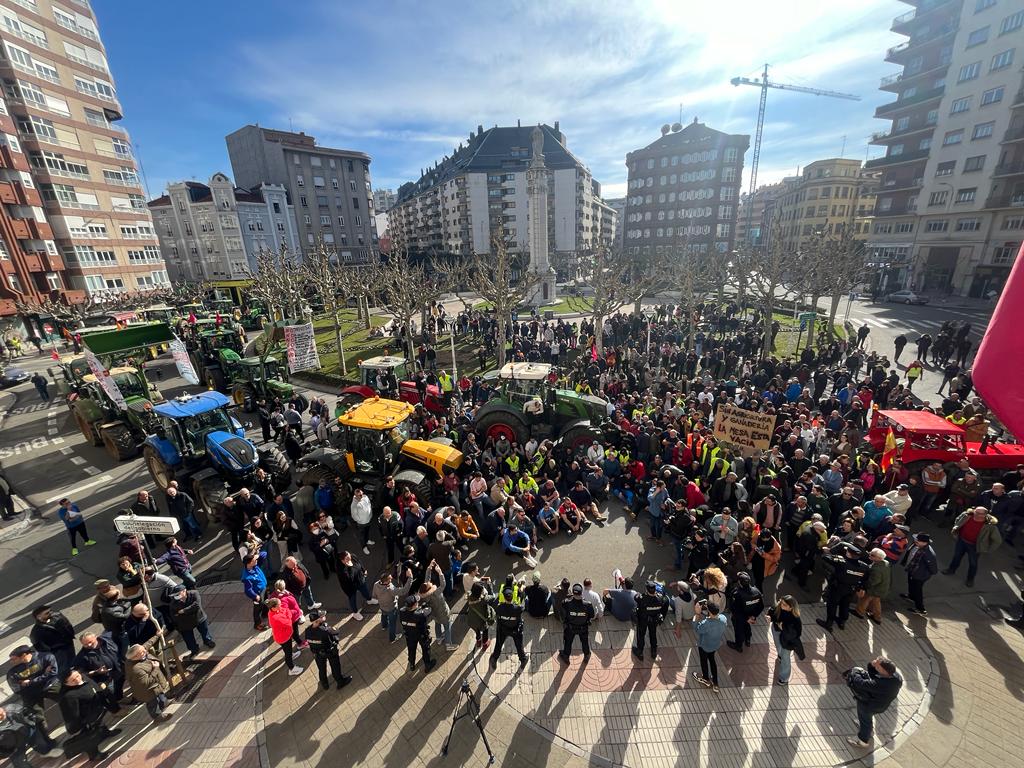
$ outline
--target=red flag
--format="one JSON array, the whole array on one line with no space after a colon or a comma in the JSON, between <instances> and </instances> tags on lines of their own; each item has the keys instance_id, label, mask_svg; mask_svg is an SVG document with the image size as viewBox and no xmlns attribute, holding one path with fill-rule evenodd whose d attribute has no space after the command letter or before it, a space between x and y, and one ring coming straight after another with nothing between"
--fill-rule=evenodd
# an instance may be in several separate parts
<instances>
[{"instance_id":1,"label":"red flag","mask_svg":"<svg viewBox=\"0 0 1024 768\"><path fill-rule=\"evenodd\" d=\"M896 456L897 448L894 431L890 425L887 433L880 464L883 472L887 471Z\"/></svg>"},{"instance_id":2,"label":"red flag","mask_svg":"<svg viewBox=\"0 0 1024 768\"><path fill-rule=\"evenodd\" d=\"M1011 433L1018 439L1024 439L1024 383L1019 376L1007 376L1008 372L1024 360L1024 336L1021 332L1024 315L1024 246L1022 245L976 355L972 370L973 383L983 400Z\"/></svg>"}]
</instances>

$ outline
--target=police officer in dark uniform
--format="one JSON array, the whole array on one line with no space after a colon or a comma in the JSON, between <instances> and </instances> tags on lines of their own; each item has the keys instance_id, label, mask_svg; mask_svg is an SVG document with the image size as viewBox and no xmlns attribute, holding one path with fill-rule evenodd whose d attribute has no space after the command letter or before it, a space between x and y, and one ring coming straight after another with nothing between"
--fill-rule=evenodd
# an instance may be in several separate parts
<instances>
[{"instance_id":1,"label":"police officer in dark uniform","mask_svg":"<svg viewBox=\"0 0 1024 768\"><path fill-rule=\"evenodd\" d=\"M576 635L580 637L584 663L589 661L591 654L589 639L589 626L595 615L595 610L593 605L583 600L583 586L577 583L572 586L572 596L564 601L564 646L558 657L565 663L569 663L572 649L573 639Z\"/></svg>"},{"instance_id":2,"label":"police officer in dark uniform","mask_svg":"<svg viewBox=\"0 0 1024 768\"><path fill-rule=\"evenodd\" d=\"M738 583L731 596L729 603L730 613L734 631L734 641L727 641L727 645L734 650L742 652L745 646L750 647L752 637L751 626L764 609L763 596L759 589L751 584L751 575L745 571L739 573L737 577Z\"/></svg>"},{"instance_id":3,"label":"police officer in dark uniform","mask_svg":"<svg viewBox=\"0 0 1024 768\"><path fill-rule=\"evenodd\" d=\"M663 621L669 609L669 603L666 597L657 591L657 584L652 581L647 581L645 594L641 595L637 602L637 618L636 641L632 651L638 659L642 659L645 641L645 636L649 634L651 657L652 661L657 655L657 628Z\"/></svg>"},{"instance_id":4,"label":"police officer in dark uniform","mask_svg":"<svg viewBox=\"0 0 1024 768\"><path fill-rule=\"evenodd\" d=\"M496 606L496 640L495 647L490 657L490 668L495 669L506 638L511 637L514 642L521 666L526 665L527 659L523 646L523 615L524 607L521 596L517 599L516 591L511 586L505 586L502 593L502 601Z\"/></svg>"},{"instance_id":5,"label":"police officer in dark uniform","mask_svg":"<svg viewBox=\"0 0 1024 768\"><path fill-rule=\"evenodd\" d=\"M826 583L827 594L826 601L826 620L817 619L816 623L831 632L835 623L840 629L844 629L850 610L850 602L856 591L863 588L869 571L869 565L861 559L861 550L857 547L845 542L839 547L841 551L823 556L822 561L832 569Z\"/></svg>"},{"instance_id":6,"label":"police officer in dark uniform","mask_svg":"<svg viewBox=\"0 0 1024 768\"><path fill-rule=\"evenodd\" d=\"M414 670L416 664L417 644L422 648L425 672L430 672L437 663L430 657L430 647L431 639L428 621L430 610L427 606L420 607L418 595L412 594L406 598L405 607L399 614L399 619L407 645L409 663L408 667L409 671Z\"/></svg>"},{"instance_id":7,"label":"police officer in dark uniform","mask_svg":"<svg viewBox=\"0 0 1024 768\"><path fill-rule=\"evenodd\" d=\"M311 625L305 630L305 639L311 650L318 669L320 682L324 689L329 689L329 682L327 674L327 667L329 663L338 690L352 682L352 677L341 674L341 664L338 650L339 634L337 630L326 623L326 612L317 610L311 610L306 613Z\"/></svg>"}]
</instances>

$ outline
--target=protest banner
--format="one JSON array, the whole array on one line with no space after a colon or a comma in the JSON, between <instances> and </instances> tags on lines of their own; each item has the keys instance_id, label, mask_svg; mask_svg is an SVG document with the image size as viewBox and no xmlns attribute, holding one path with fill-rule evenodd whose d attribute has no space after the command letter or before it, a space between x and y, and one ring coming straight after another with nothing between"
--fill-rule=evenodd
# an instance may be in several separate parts
<instances>
[{"instance_id":1,"label":"protest banner","mask_svg":"<svg viewBox=\"0 0 1024 768\"><path fill-rule=\"evenodd\" d=\"M730 405L720 405L715 415L713 433L718 440L732 444L738 447L753 450L768 450L775 424L775 416L746 410Z\"/></svg>"},{"instance_id":2,"label":"protest banner","mask_svg":"<svg viewBox=\"0 0 1024 768\"><path fill-rule=\"evenodd\" d=\"M170 343L173 358L179 375L191 385L195 385L199 384L198 375L193 366L184 343L176 336Z\"/></svg>"},{"instance_id":3,"label":"protest banner","mask_svg":"<svg viewBox=\"0 0 1024 768\"><path fill-rule=\"evenodd\" d=\"M289 372L293 373L306 370L317 369L321 367L315 340L315 336L312 323L284 327Z\"/></svg>"}]
</instances>

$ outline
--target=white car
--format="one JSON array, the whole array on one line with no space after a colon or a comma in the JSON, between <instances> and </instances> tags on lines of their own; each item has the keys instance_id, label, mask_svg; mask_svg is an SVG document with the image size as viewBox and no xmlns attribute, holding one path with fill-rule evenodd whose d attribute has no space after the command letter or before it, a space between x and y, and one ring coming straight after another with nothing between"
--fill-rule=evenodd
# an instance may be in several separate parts
<instances>
[{"instance_id":1,"label":"white car","mask_svg":"<svg viewBox=\"0 0 1024 768\"><path fill-rule=\"evenodd\" d=\"M929 298L916 293L910 290L902 290L891 293L886 296L886 301L900 303L922 305L929 303Z\"/></svg>"}]
</instances>

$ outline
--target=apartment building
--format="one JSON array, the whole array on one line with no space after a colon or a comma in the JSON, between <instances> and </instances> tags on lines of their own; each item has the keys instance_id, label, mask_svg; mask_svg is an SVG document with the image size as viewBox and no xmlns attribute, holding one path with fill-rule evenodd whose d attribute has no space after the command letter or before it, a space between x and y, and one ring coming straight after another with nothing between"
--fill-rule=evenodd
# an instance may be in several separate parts
<instances>
[{"instance_id":1,"label":"apartment building","mask_svg":"<svg viewBox=\"0 0 1024 768\"><path fill-rule=\"evenodd\" d=\"M878 171L865 171L860 160L834 158L812 162L807 165L800 176L783 183L781 192L774 197L775 204L772 216L779 220L780 234L787 248L799 250L818 233L838 233L850 230L855 236L867 238L871 228L878 177Z\"/></svg>"},{"instance_id":2,"label":"apartment building","mask_svg":"<svg viewBox=\"0 0 1024 768\"><path fill-rule=\"evenodd\" d=\"M299 237L292 206L282 185L263 184L252 190L238 189L224 173L215 173L206 184L190 181L169 184L165 195L148 203L171 280L189 282L239 280L256 271L256 255L263 250L276 250L283 244L293 251L299 250Z\"/></svg>"},{"instance_id":3,"label":"apartment building","mask_svg":"<svg viewBox=\"0 0 1024 768\"><path fill-rule=\"evenodd\" d=\"M1011 118L1020 99L1021 68L1024 44L1024 11L1019 4L997 0L921 0L908 3L915 8L895 19L891 28L910 39L889 49L885 59L903 67L902 71L882 79L881 89L897 92L897 99L876 109L876 117L893 121L889 130L874 136L873 141L886 147L886 156L867 162L868 167L882 172L869 246L872 261L881 268L878 286L884 291L907 286L926 292L984 296L1000 288L1013 261L1006 244L1021 241L1006 224L1012 225L1013 193L1011 170L1018 154Z\"/></svg>"},{"instance_id":4,"label":"apartment building","mask_svg":"<svg viewBox=\"0 0 1024 768\"><path fill-rule=\"evenodd\" d=\"M373 191L374 208L377 213L386 213L395 204L397 196L394 190L387 188L378 188Z\"/></svg>"},{"instance_id":5,"label":"apartment building","mask_svg":"<svg viewBox=\"0 0 1024 768\"><path fill-rule=\"evenodd\" d=\"M395 206L389 211L389 227L392 239L406 244L410 249L458 254L489 253L492 235L499 235L524 252L529 249L527 171L532 155L532 126L521 126L478 128L455 151L421 173L420 180L400 186ZM542 125L544 162L549 172L548 217L549 253L561 279L566 279L577 253L591 249L612 236L612 212L600 198L600 188L585 165L567 149L566 137L556 120L554 126Z\"/></svg>"},{"instance_id":6,"label":"apartment building","mask_svg":"<svg viewBox=\"0 0 1024 768\"><path fill-rule=\"evenodd\" d=\"M13 304L63 296L65 301L82 302L89 296L167 285L168 278L146 204L130 139L118 122L124 116L94 14L87 0L67 0L59 4L45 0L0 0L0 75L3 79L3 108L0 112L0 197L13 224L0 226L0 268L5 274L0 290L0 312L10 314Z\"/></svg>"},{"instance_id":7,"label":"apartment building","mask_svg":"<svg viewBox=\"0 0 1024 768\"><path fill-rule=\"evenodd\" d=\"M377 234L375 226L375 209L369 169L371 158L364 153L352 150L328 148L318 145L314 137L305 134L268 129L255 125L247 125L225 137L235 182L239 187L251 190L265 184L283 186L294 207L300 247L304 251L313 248L322 239L327 246L335 248L344 263L367 262L377 250Z\"/></svg>"},{"instance_id":8,"label":"apartment building","mask_svg":"<svg viewBox=\"0 0 1024 768\"><path fill-rule=\"evenodd\" d=\"M757 248L766 245L768 232L777 201L798 183L799 177L786 177L776 183L759 186L753 194L747 193L742 195L738 206L736 243L738 247L746 242Z\"/></svg>"},{"instance_id":9,"label":"apartment building","mask_svg":"<svg viewBox=\"0 0 1024 768\"><path fill-rule=\"evenodd\" d=\"M734 248L739 197L744 157L751 137L744 134L725 134L695 120L684 128L679 124L663 126L661 137L647 146L626 154L626 164L628 169L627 202L623 224L623 248L641 255L647 249L674 248L681 240L698 253L729 253Z\"/></svg>"}]
</instances>

